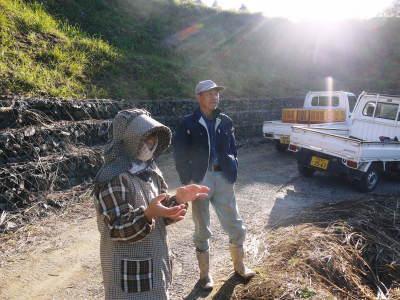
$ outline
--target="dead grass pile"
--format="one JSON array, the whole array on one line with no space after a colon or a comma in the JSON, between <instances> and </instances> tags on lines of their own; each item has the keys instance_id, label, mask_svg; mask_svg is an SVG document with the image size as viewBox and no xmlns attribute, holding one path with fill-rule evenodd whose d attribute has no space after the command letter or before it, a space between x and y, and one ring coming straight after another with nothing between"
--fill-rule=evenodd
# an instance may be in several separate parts
<instances>
[{"instance_id":1,"label":"dead grass pile","mask_svg":"<svg viewBox=\"0 0 400 300\"><path fill-rule=\"evenodd\" d=\"M328 206L322 207L288 220L278 228L273 229L266 234L265 241L268 245L269 254L259 267L260 274L246 286L240 288L236 293L235 299L295 299L302 298L325 299L400 299L400 196L376 196L371 199L362 201L347 201Z\"/></svg>"},{"instance_id":2,"label":"dead grass pile","mask_svg":"<svg viewBox=\"0 0 400 300\"><path fill-rule=\"evenodd\" d=\"M0 215L0 268L4 268L10 263L14 263L14 257L37 250L38 243L47 240L58 232L57 228L65 226L67 227L74 223L94 216L95 212L91 195L91 185L86 182L67 191L52 192L45 195L42 200L27 208L11 213L4 211ZM5 230L5 226L9 225L13 224L11 230Z\"/></svg>"},{"instance_id":3,"label":"dead grass pile","mask_svg":"<svg viewBox=\"0 0 400 300\"><path fill-rule=\"evenodd\" d=\"M16 235L25 228L35 224L52 216L67 213L70 207L76 204L80 204L83 197L89 197L92 186L90 182L83 182L82 184L75 186L70 189L61 191L51 191L35 193L31 196L35 201L32 200L32 203L23 207L17 208L11 211L0 211L0 252L2 252L4 244L2 244L3 238L9 238Z\"/></svg>"}]
</instances>

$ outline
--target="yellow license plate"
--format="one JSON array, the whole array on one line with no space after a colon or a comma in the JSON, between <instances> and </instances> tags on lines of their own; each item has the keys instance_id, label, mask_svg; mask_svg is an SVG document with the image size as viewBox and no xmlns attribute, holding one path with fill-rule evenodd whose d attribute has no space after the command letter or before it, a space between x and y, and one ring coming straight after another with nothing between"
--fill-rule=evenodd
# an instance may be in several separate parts
<instances>
[{"instance_id":1,"label":"yellow license plate","mask_svg":"<svg viewBox=\"0 0 400 300\"><path fill-rule=\"evenodd\" d=\"M280 143L283 144L290 144L290 137L288 136L283 136L281 137L280 138Z\"/></svg>"},{"instance_id":2,"label":"yellow license plate","mask_svg":"<svg viewBox=\"0 0 400 300\"><path fill-rule=\"evenodd\" d=\"M329 161L330 160L320 158L315 156L313 156L311 160L310 165L316 167L323 169L327 169Z\"/></svg>"}]
</instances>

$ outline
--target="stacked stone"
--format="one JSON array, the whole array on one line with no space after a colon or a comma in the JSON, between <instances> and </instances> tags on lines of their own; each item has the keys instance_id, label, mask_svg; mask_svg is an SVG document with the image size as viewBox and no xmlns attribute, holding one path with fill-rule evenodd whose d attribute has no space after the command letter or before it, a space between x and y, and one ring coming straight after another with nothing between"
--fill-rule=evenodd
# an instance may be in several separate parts
<instances>
[{"instance_id":1,"label":"stacked stone","mask_svg":"<svg viewBox=\"0 0 400 300\"><path fill-rule=\"evenodd\" d=\"M53 99L21 98L6 96L0 96L0 210L7 210L11 211L28 206L41 199L44 193L69 189L93 178L102 162L101 149L111 136L111 120L119 110L134 108L143 108L149 111L154 118L168 126L174 131L183 116L191 113L197 106L196 101L192 99L167 99L155 101L149 100L124 100L116 101L104 99L69 100ZM222 99L220 107L225 112L233 119L236 130L236 136L239 141L254 137L262 137L262 123L266 120L280 119L282 108L301 107L303 98L272 98L270 99Z\"/></svg>"},{"instance_id":2,"label":"stacked stone","mask_svg":"<svg viewBox=\"0 0 400 300\"><path fill-rule=\"evenodd\" d=\"M0 209L12 211L22 207L28 206L42 198L43 194L50 192L68 189L92 178L96 173L101 163L101 147L109 139L111 120L121 107L129 104L106 100L67 101L58 99L48 99L1 97L0 102Z\"/></svg>"}]
</instances>

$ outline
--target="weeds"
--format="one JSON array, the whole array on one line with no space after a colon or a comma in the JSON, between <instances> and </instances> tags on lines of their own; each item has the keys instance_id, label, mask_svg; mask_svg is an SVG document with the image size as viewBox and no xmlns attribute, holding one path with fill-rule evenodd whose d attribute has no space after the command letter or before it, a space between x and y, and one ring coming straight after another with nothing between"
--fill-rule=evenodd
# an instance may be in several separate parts
<instances>
[{"instance_id":1,"label":"weeds","mask_svg":"<svg viewBox=\"0 0 400 300\"><path fill-rule=\"evenodd\" d=\"M392 196L375 196L368 200L356 201L346 201L333 205L318 208L287 220L280 227L269 232L265 237L265 241L268 246L269 255L259 267L263 276L257 275L251 284L238 290L236 299L295 299L299 298L328 299L382 299L400 299L400 244L398 238L400 230L400 223L396 217L399 212L399 195Z\"/></svg>"}]
</instances>

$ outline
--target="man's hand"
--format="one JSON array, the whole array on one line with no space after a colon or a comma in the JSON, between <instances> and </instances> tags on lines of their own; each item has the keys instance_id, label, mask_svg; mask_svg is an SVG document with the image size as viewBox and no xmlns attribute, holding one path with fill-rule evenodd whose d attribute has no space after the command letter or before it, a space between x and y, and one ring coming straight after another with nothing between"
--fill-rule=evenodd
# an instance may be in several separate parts
<instances>
[{"instance_id":1,"label":"man's hand","mask_svg":"<svg viewBox=\"0 0 400 300\"><path fill-rule=\"evenodd\" d=\"M169 218L178 221L184 219L184 216L186 212L186 206L183 204L169 208L164 206L161 202L166 199L166 194L161 194L150 201L149 206L145 209L144 213L147 219L150 221L155 217L158 216Z\"/></svg>"},{"instance_id":2,"label":"man's hand","mask_svg":"<svg viewBox=\"0 0 400 300\"><path fill-rule=\"evenodd\" d=\"M180 204L186 203L194 200L200 197L207 197L208 195L207 193L210 189L206 186L199 185L195 184L191 184L178 188L176 192L176 201Z\"/></svg>"}]
</instances>

